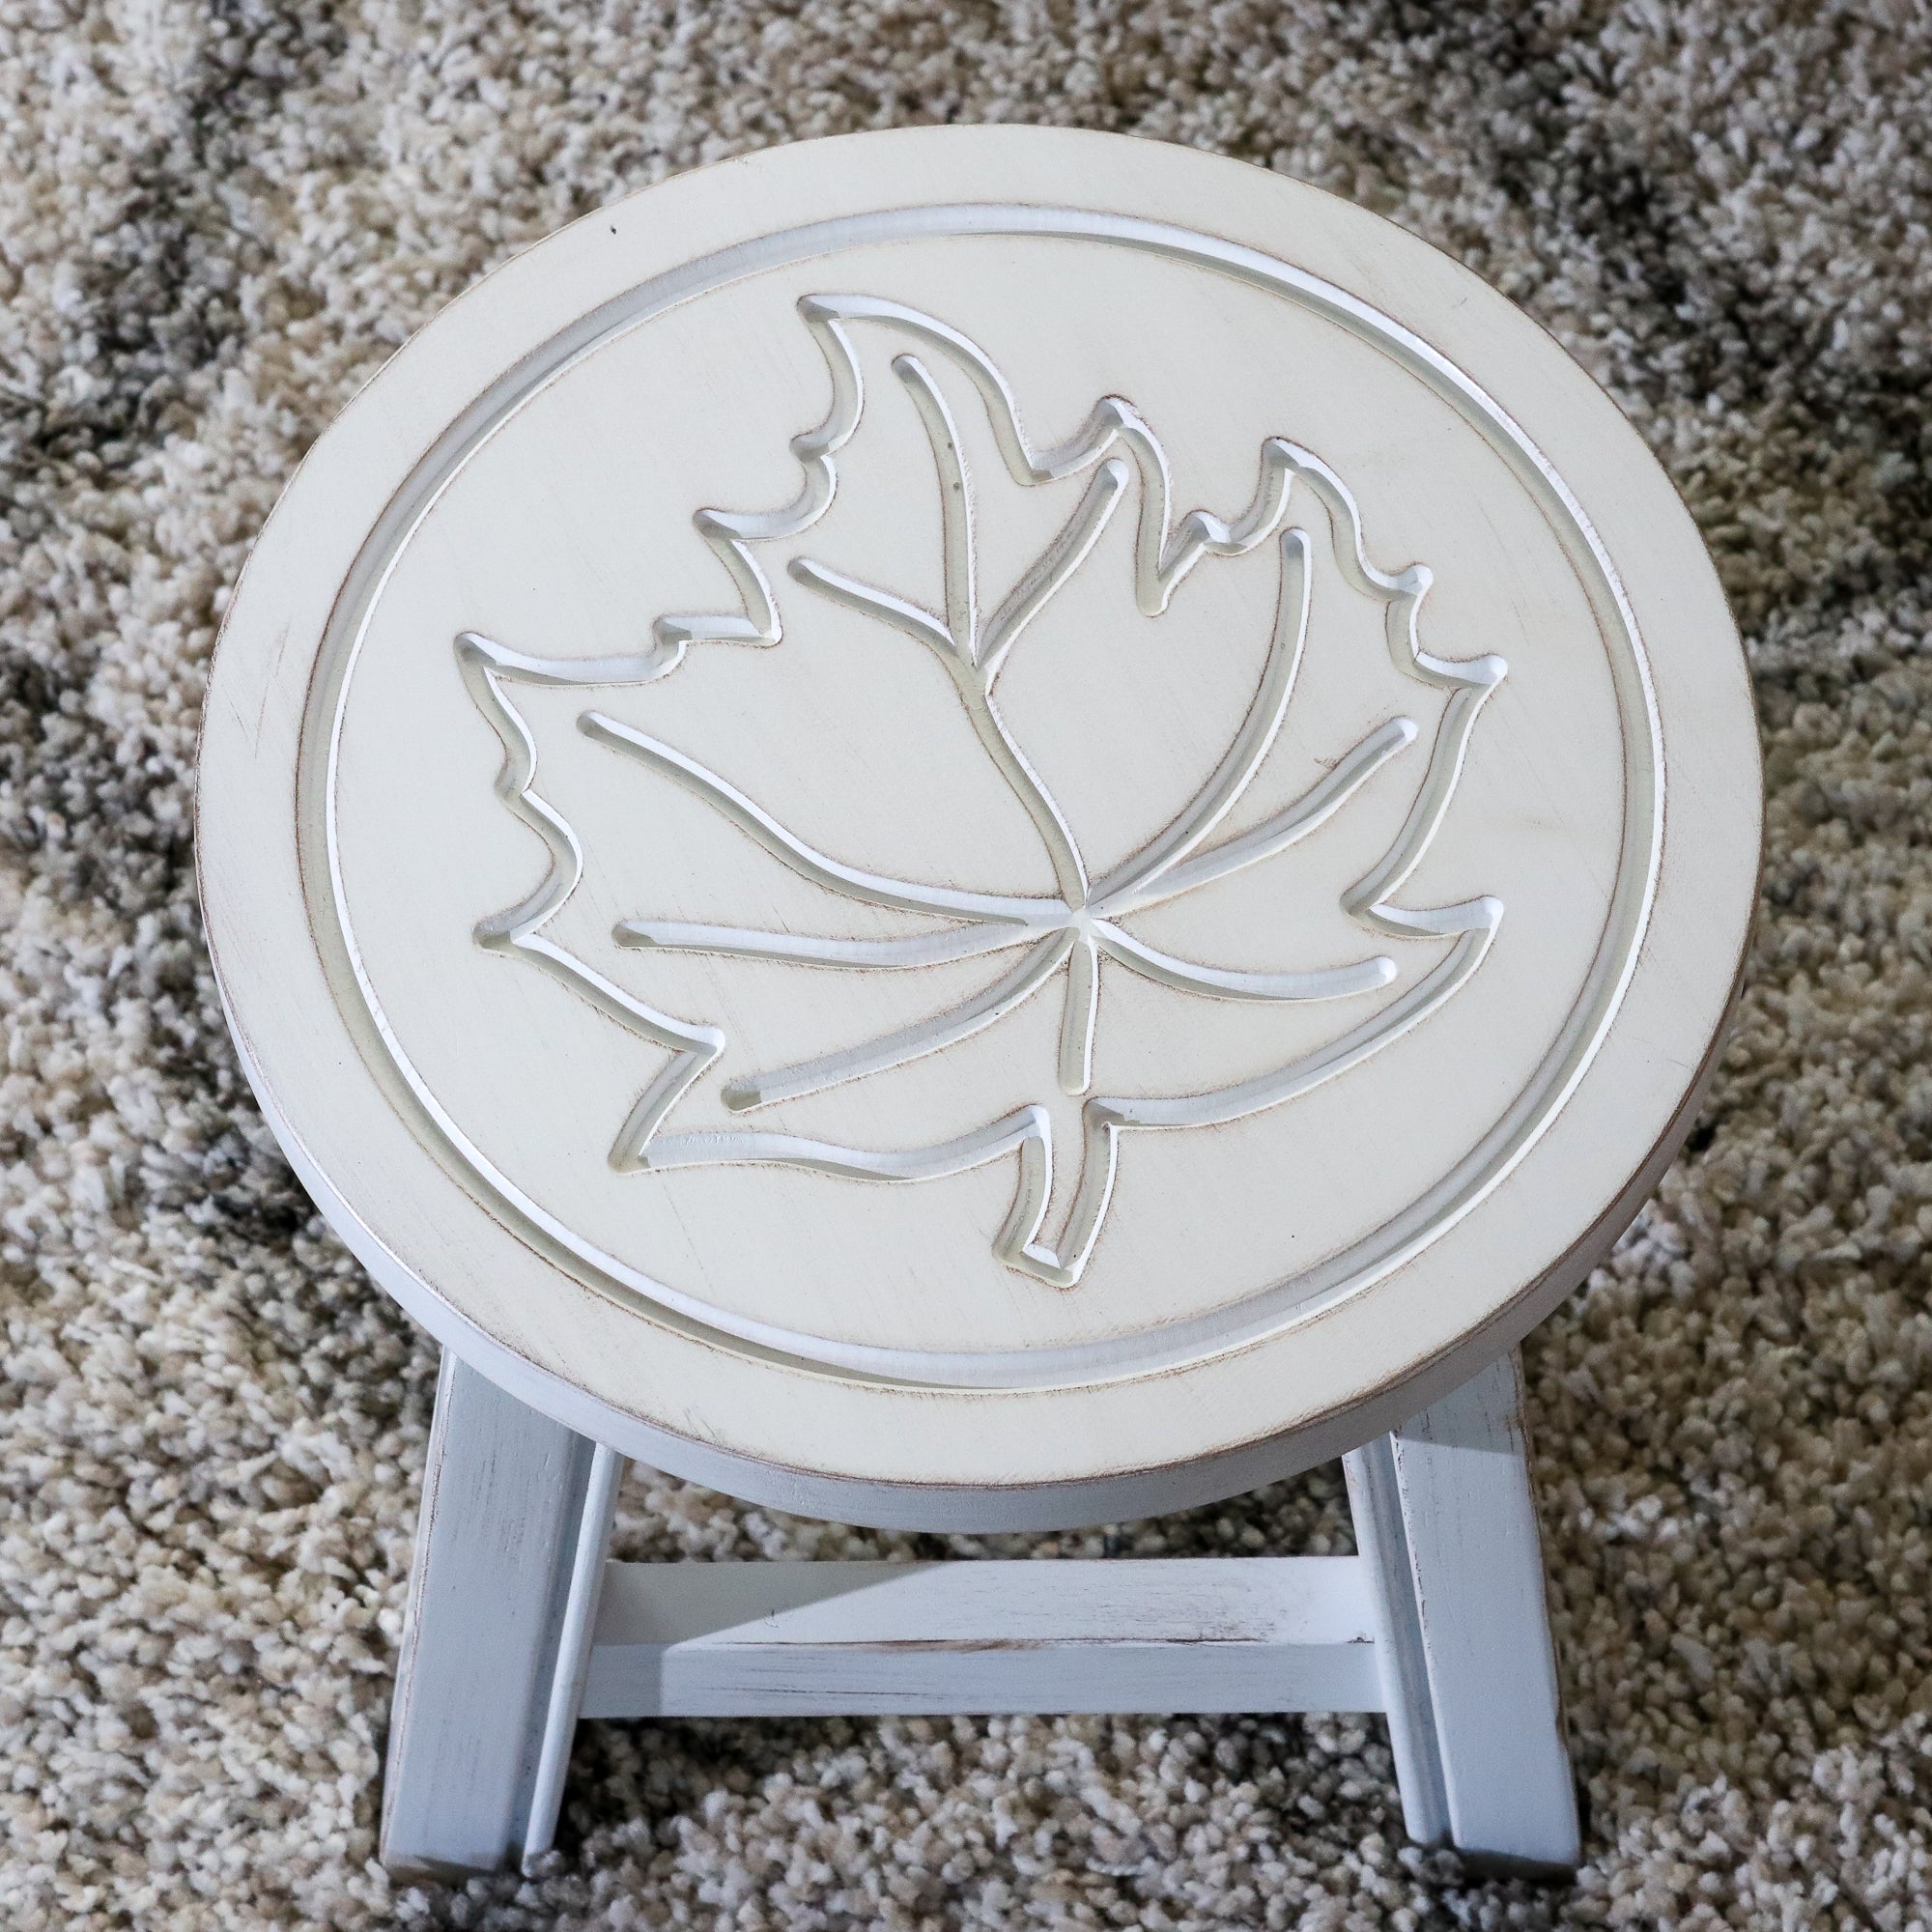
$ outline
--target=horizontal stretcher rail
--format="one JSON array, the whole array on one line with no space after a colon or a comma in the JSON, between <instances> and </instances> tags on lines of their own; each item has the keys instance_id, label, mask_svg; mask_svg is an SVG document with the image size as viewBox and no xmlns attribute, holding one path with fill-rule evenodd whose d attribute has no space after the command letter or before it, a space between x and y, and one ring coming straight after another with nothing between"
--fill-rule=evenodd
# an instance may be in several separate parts
<instances>
[{"instance_id":1,"label":"horizontal stretcher rail","mask_svg":"<svg viewBox=\"0 0 1932 1932\"><path fill-rule=\"evenodd\" d=\"M1384 1709L1367 1572L1357 1557L881 1562L608 1564L581 1714L586 1718L791 1715L1375 1711Z\"/></svg>"}]
</instances>

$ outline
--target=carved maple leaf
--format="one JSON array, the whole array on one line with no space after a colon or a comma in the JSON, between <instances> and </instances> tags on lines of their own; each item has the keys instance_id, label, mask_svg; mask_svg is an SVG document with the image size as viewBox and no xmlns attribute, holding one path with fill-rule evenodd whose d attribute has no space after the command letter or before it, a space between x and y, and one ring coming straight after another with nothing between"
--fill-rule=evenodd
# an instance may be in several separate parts
<instances>
[{"instance_id":1,"label":"carved maple leaf","mask_svg":"<svg viewBox=\"0 0 1932 1932\"><path fill-rule=\"evenodd\" d=\"M834 401L824 423L791 440L804 484L792 504L761 515L701 509L693 520L741 592L739 611L659 617L650 648L631 657L575 661L525 655L472 632L456 639L468 686L506 749L497 794L550 847L551 867L529 899L478 924L477 943L535 961L607 1013L671 1052L616 1134L610 1160L621 1172L757 1161L884 1182L936 1179L1016 1155L1019 1185L993 1250L1009 1265L1062 1288L1079 1281L1107 1215L1122 1131L1215 1125L1280 1105L1358 1065L1443 1005L1483 963L1503 913L1492 896L1424 909L1395 904L1449 808L1477 714L1507 669L1500 657L1443 661L1421 648L1416 622L1432 578L1423 564L1387 574L1368 561L1357 503L1339 476L1316 454L1281 437L1264 441L1255 496L1232 523L1199 509L1174 520L1167 457L1153 430L1125 399L1104 396L1068 441L1037 450L1004 377L978 345L932 315L867 296L812 296L799 307L829 366ZM1054 895L993 895L879 875L814 849L722 775L632 725L592 708L578 719L584 735L686 788L788 868L833 895L928 919L928 929L890 939L820 936L635 918L617 925L619 945L870 972L1016 955L972 997L835 1054L742 1075L722 1088L723 1104L738 1115L849 1083L945 1050L1060 984L1059 1085L1084 1101L1081 1179L1056 1241L1043 1239L1055 1151L1048 1109L1029 1103L946 1142L904 1150L866 1150L752 1127L663 1134L668 1115L726 1050L724 1033L652 1009L545 933L582 877L582 852L573 829L534 789L535 743L505 689L516 682L582 686L644 684L675 671L692 643L778 644L783 622L756 547L808 533L834 501L838 455L860 424L866 401L851 326L887 326L917 344L890 364L920 414L940 486L943 609L800 555L787 566L795 584L916 639L949 680L984 753L1033 821L1057 881ZM1308 634L1313 541L1287 516L1297 486L1327 511L1343 579L1383 607L1387 645L1398 671L1445 698L1407 819L1378 862L1342 892L1342 907L1372 939L1442 941L1403 990L1314 1050L1233 1085L1164 1096L1090 1094L1102 956L1161 985L1208 998L1279 1004L1350 999L1392 986L1404 972L1386 952L1322 970L1240 971L1175 956L1135 936L1123 921L1283 852L1322 826L1378 770L1419 739L1414 720L1392 716L1345 752L1303 796L1239 835L1215 836L1270 755L1293 692ZM1249 710L1222 757L1188 802L1131 858L1100 877L1000 710L998 679L1020 637L1077 572L1136 485L1135 590L1141 611L1157 618L1200 562L1276 545L1279 591L1265 661ZM1023 488L1089 476L1072 512L998 598L987 589L975 527L975 489L952 405L919 351L943 359L976 390L1006 470Z\"/></svg>"}]
</instances>

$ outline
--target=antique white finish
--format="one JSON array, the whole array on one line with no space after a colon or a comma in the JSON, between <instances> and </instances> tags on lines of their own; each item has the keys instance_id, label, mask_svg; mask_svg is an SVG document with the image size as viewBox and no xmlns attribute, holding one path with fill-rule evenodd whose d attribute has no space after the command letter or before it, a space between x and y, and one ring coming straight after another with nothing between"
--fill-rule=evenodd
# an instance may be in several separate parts
<instances>
[{"instance_id":1,"label":"antique white finish","mask_svg":"<svg viewBox=\"0 0 1932 1932\"><path fill-rule=\"evenodd\" d=\"M902 1708L914 1680L881 1661L945 1597L926 1709L1125 1697L1136 1648L1193 1697L1285 1708L1360 1678L1341 1627L1365 1604L1416 1831L1548 1863L1574 1838L1550 1670L1494 1671L1548 1650L1508 1350L1614 1239L1686 1132L1736 986L1755 887L1760 781L1745 667L1698 535L1636 436L1553 342L1458 266L1377 217L1265 172L1147 142L1004 128L918 131L801 145L689 175L591 216L505 266L409 344L316 446L265 531L228 616L207 704L199 826L207 928L243 1063L293 1163L346 1241L454 1356L431 1503L415 1620L450 1631L502 1549L467 1463L521 1470L515 1730L454 1810L421 1798L476 1730L426 1635L404 1670L385 1843L399 1863L486 1861L545 1843L584 1684L596 1708ZM611 1487L626 1455L776 1506L864 1521L963 1530L1100 1521L1224 1495L1394 1431L1350 1463L1365 1555L1300 1597L1299 1565L1217 1580L1250 1665L1181 1662L1159 1574L1054 1591L994 1568L960 1589L764 1578L620 1586L595 1630ZM527 1410L461 1393L472 1370Z\"/></svg>"},{"instance_id":2,"label":"antique white finish","mask_svg":"<svg viewBox=\"0 0 1932 1932\"><path fill-rule=\"evenodd\" d=\"M1355 1558L1260 1557L1136 1562L1124 1577L1117 1561L614 1565L606 1580L582 1717L874 1713L1126 1712L1377 1709L1381 1700L1366 1582Z\"/></svg>"},{"instance_id":3,"label":"antique white finish","mask_svg":"<svg viewBox=\"0 0 1932 1932\"><path fill-rule=\"evenodd\" d=\"M374 1273L445 1340L523 1399L622 1452L794 1509L965 1527L1101 1519L1218 1494L1350 1445L1443 1394L1532 1324L1624 1221L1681 1132L1735 982L1755 874L1756 758L1743 665L1696 534L1634 435L1552 343L1457 267L1371 215L1259 171L1148 144L1002 128L811 144L690 175L566 231L500 270L411 343L312 452L250 562L218 651L203 753L202 865L212 944L246 1064L298 1170Z\"/></svg>"},{"instance_id":4,"label":"antique white finish","mask_svg":"<svg viewBox=\"0 0 1932 1932\"><path fill-rule=\"evenodd\" d=\"M561 1799L576 1724L584 1711L584 1701L606 1577L608 1549L623 1459L600 1444L593 1449L580 1511L565 1605L558 1629L538 1756L530 1783L527 1846L547 1848ZM434 1788L435 1773L423 1774L422 1784ZM471 1684L491 1685L488 1678L476 1677Z\"/></svg>"},{"instance_id":5,"label":"antique white finish","mask_svg":"<svg viewBox=\"0 0 1932 1932\"><path fill-rule=\"evenodd\" d=\"M594 1446L517 1402L444 1353L387 1748L382 1839L405 1863L430 1870L491 1869L550 1834L561 1780L539 1776L552 1747L554 1675L576 1662L562 1642L572 1567L592 1492ZM609 1489L601 1496L603 1530L609 1530Z\"/></svg>"},{"instance_id":6,"label":"antique white finish","mask_svg":"<svg viewBox=\"0 0 1932 1932\"><path fill-rule=\"evenodd\" d=\"M1202 511L1175 518L1167 453L1130 403L1104 398L1071 442L1040 453L1030 445L1009 384L975 343L919 309L867 298L805 296L798 307L827 361L833 404L825 422L793 440L806 479L795 504L761 517L699 510L693 522L744 588L745 612L658 617L658 655L636 663L531 657L465 631L456 653L508 756L497 788L550 849L551 867L534 894L477 925L478 945L520 951L672 1056L629 1112L609 1157L617 1173L750 1162L895 1182L946 1178L1017 1152L1019 1192L992 1245L1001 1261L1060 1288L1078 1284L1111 1202L1122 1128L1213 1126L1277 1106L1348 1070L1428 1016L1482 964L1504 909L1488 896L1442 908L1404 910L1389 901L1424 858L1455 792L1478 709L1508 669L1494 655L1454 665L1421 650L1416 622L1431 578L1421 565L1389 576L1367 561L1358 504L1321 459L1279 438L1264 442L1255 499L1233 524ZM739 1114L842 1085L935 1054L999 1021L1065 971L1057 1072L1066 1094L1090 1091L1101 956L1174 989L1232 1000L1309 1002L1378 991L1401 976L1385 953L1317 971L1261 973L1195 965L1150 946L1119 922L1277 855L1318 829L1419 731L1409 716L1386 717L1289 805L1246 832L1202 848L1268 761L1293 694L1310 626L1311 541L1304 528L1282 530L1273 631L1254 700L1228 752L1192 798L1129 859L1094 880L1065 817L1011 735L993 692L1011 647L1086 560L1137 473L1141 505L1133 567L1141 614L1163 615L1180 580L1206 555L1242 556L1284 525L1293 480L1303 479L1334 524L1341 581L1381 604L1396 668L1451 693L1410 812L1371 868L1340 895L1341 907L1374 933L1459 938L1413 988L1340 1035L1282 1065L1202 1093L1090 1098L1082 1109L1084 1162L1059 1246L1039 1239L1053 1181L1052 1115L1036 1103L931 1147L878 1151L756 1129L658 1136L666 1117L727 1048L725 1033L652 1010L544 934L583 878L583 852L570 826L536 791L535 741L506 684L647 684L681 668L691 640L779 643L783 632L753 547L811 530L838 490L834 461L860 427L865 387L847 324L879 323L949 355L980 393L996 446L1013 481L1027 487L1094 470L1082 497L994 611L985 611L964 439L937 384L916 355L893 359L930 440L939 488L944 614L794 555L788 569L798 582L928 645L949 674L985 753L1034 822L1056 876L1054 896L995 895L878 876L820 854L713 770L598 709L579 714L579 731L685 786L805 880L863 904L936 917L947 923L888 938L852 938L637 919L616 923L618 945L850 969L907 970L1023 949L1018 964L959 1005L786 1068L744 1075L721 1088L722 1104Z\"/></svg>"},{"instance_id":7,"label":"antique white finish","mask_svg":"<svg viewBox=\"0 0 1932 1932\"><path fill-rule=\"evenodd\" d=\"M1377 1603L1376 1640L1406 1829L1419 1843L1450 1842L1554 1866L1576 1862L1578 1824L1562 1730L1556 1664L1543 1605L1543 1567L1523 1436L1521 1381L1515 1356L1506 1356L1429 1410L1344 1460L1356 1536Z\"/></svg>"},{"instance_id":8,"label":"antique white finish","mask_svg":"<svg viewBox=\"0 0 1932 1932\"><path fill-rule=\"evenodd\" d=\"M1520 1379L1507 1355L1434 1409L1346 1460L1360 1557L992 1562L636 1564L605 1561L618 1461L517 1403L446 1356L389 1748L382 1856L397 1872L445 1874L535 1859L551 1846L577 1718L1038 1711L1382 1710L1388 1716L1407 1830L1418 1840L1551 1869L1577 1863L1578 1842L1521 1433Z\"/></svg>"}]
</instances>

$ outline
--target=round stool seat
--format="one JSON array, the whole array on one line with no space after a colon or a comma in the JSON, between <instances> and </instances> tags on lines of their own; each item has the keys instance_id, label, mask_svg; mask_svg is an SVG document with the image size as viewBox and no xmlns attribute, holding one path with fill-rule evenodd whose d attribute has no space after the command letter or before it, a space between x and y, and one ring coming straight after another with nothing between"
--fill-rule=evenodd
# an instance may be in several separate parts
<instances>
[{"instance_id":1,"label":"round stool seat","mask_svg":"<svg viewBox=\"0 0 1932 1932\"><path fill-rule=\"evenodd\" d=\"M502 267L404 348L314 448L264 533L228 614L208 699L200 795L201 883L213 956L243 1064L297 1172L372 1275L469 1365L573 1429L673 1473L818 1516L962 1528L1094 1520L1205 1501L1351 1447L1434 1401L1516 1342L1603 1255L1681 1143L1735 993L1756 885L1761 789L1747 671L1712 567L1668 481L1614 407L1532 322L1444 256L1369 213L1247 165L1114 136L980 128L859 136L780 149L686 176L591 215Z\"/></svg>"}]
</instances>

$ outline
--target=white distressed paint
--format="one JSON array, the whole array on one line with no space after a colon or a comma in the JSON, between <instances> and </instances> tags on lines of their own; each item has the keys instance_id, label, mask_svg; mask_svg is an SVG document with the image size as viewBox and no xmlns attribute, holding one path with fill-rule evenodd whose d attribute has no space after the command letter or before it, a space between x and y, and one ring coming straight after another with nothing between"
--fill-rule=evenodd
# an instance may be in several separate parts
<instances>
[{"instance_id":1,"label":"white distressed paint","mask_svg":"<svg viewBox=\"0 0 1932 1932\"><path fill-rule=\"evenodd\" d=\"M1418 1844L1431 1845L1448 1841L1450 1820L1414 1580L1389 1436L1380 1436L1343 1459L1356 1543L1371 1599L1382 1708L1386 1718L1406 1833Z\"/></svg>"},{"instance_id":2,"label":"white distressed paint","mask_svg":"<svg viewBox=\"0 0 1932 1932\"><path fill-rule=\"evenodd\" d=\"M1552 1867L1575 1867L1580 1856L1578 1817L1564 1738L1556 1666L1547 1617L1543 1562L1525 1447L1520 1365L1510 1355L1387 1437L1406 1545L1448 1827L1440 1835L1463 1849Z\"/></svg>"},{"instance_id":3,"label":"white distressed paint","mask_svg":"<svg viewBox=\"0 0 1932 1932\"><path fill-rule=\"evenodd\" d=\"M1507 1358L1432 1410L1347 1460L1361 1556L1022 1561L635 1564L605 1560L620 1459L558 1430L445 1357L384 1792L384 1859L401 1873L497 1869L550 1849L577 1719L1038 1712L1386 1711L1409 1835L1522 1865L1555 1869L1576 1862L1577 1830L1545 1607L1514 1358Z\"/></svg>"},{"instance_id":4,"label":"white distressed paint","mask_svg":"<svg viewBox=\"0 0 1932 1932\"><path fill-rule=\"evenodd\" d=\"M1755 741L1742 662L1697 536L1639 440L1548 339L1455 266L1376 217L1264 172L1146 142L1009 128L923 130L799 146L680 178L529 250L423 332L318 444L262 539L223 632L204 737L199 843L211 943L243 1061L298 1173L384 1286L506 1390L613 1451L789 1509L918 1527L1049 1526L1188 1505L1352 1447L1448 1391L1527 1330L1611 1239L1685 1132L1740 968L1758 838Z\"/></svg>"},{"instance_id":5,"label":"white distressed paint","mask_svg":"<svg viewBox=\"0 0 1932 1932\"><path fill-rule=\"evenodd\" d=\"M584 1497L597 1453L592 1444L513 1399L445 1351L439 1386L385 1763L381 1855L392 1871L435 1875L498 1868L521 1858L532 1834L531 1802L553 1698L553 1688ZM548 1838L551 1818L535 1821L536 1834Z\"/></svg>"},{"instance_id":6,"label":"white distressed paint","mask_svg":"<svg viewBox=\"0 0 1932 1932\"><path fill-rule=\"evenodd\" d=\"M1511 1347L1603 1255L1687 1132L1740 976L1760 837L1756 736L1743 662L1708 557L1655 461L1588 379L1510 304L1392 224L1263 171L1155 144L1038 129L976 128L805 143L679 178L528 249L422 332L317 444L264 534L225 623L207 705L197 847L212 952L242 1062L298 1174L373 1274L448 1346L391 1749L384 1855L400 1869L487 1868L549 1845L578 1712L1387 1708L1412 1833L1537 1865L1577 1852ZM622 1456L804 1514L931 1529L1042 1528L1177 1509L1350 1450L1360 1559L636 1572L602 1557Z\"/></svg>"},{"instance_id":7,"label":"white distressed paint","mask_svg":"<svg viewBox=\"0 0 1932 1932\"><path fill-rule=\"evenodd\" d=\"M1285 1711L1378 1708L1380 1696L1366 1579L1353 1558L1262 1557L1239 1559L766 1563L613 1564L607 1578L583 1709L589 1717L895 1713Z\"/></svg>"},{"instance_id":8,"label":"white distressed paint","mask_svg":"<svg viewBox=\"0 0 1932 1932\"><path fill-rule=\"evenodd\" d=\"M577 1524L567 1599L558 1629L555 1656L524 1835L523 1860L526 1868L552 1847L576 1724L582 1709L591 1660L593 1635L606 1578L607 1554L624 1459L600 1444L593 1452Z\"/></svg>"}]
</instances>

